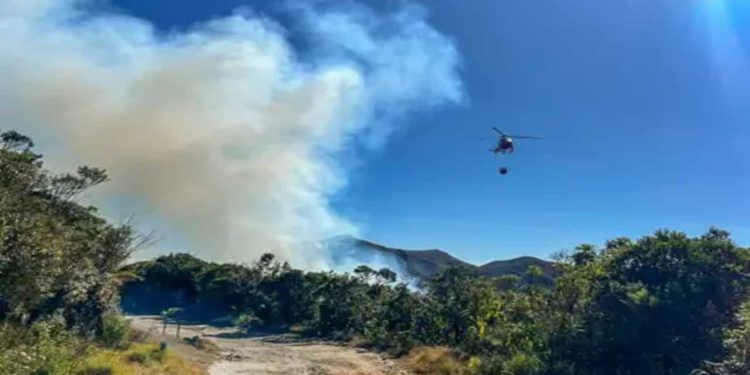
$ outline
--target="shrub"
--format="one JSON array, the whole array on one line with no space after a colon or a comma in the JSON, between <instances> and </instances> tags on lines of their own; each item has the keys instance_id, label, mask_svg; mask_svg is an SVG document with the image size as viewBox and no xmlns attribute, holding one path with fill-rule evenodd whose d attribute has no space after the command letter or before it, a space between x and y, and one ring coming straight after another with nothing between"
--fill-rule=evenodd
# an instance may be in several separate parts
<instances>
[{"instance_id":1,"label":"shrub","mask_svg":"<svg viewBox=\"0 0 750 375\"><path fill-rule=\"evenodd\" d=\"M122 317L114 314L110 314L105 316L102 321L102 331L99 339L103 346L114 349L122 349L127 348L130 330L128 322Z\"/></svg>"},{"instance_id":2,"label":"shrub","mask_svg":"<svg viewBox=\"0 0 750 375\"><path fill-rule=\"evenodd\" d=\"M441 347L418 347L411 350L409 354L403 361L406 366L412 371L417 374L432 375L470 375L472 372L468 366L449 348Z\"/></svg>"},{"instance_id":3,"label":"shrub","mask_svg":"<svg viewBox=\"0 0 750 375\"><path fill-rule=\"evenodd\" d=\"M262 326L263 323L261 319L252 314L240 314L234 321L234 325L240 328L246 332L258 327Z\"/></svg>"},{"instance_id":4,"label":"shrub","mask_svg":"<svg viewBox=\"0 0 750 375\"><path fill-rule=\"evenodd\" d=\"M503 362L500 374L507 375L535 375L541 373L542 364L540 359L533 354L517 353L509 358L507 361ZM493 371L491 372L482 371L483 373L490 374L498 373Z\"/></svg>"},{"instance_id":5,"label":"shrub","mask_svg":"<svg viewBox=\"0 0 750 375\"><path fill-rule=\"evenodd\" d=\"M73 374L82 367L81 355L85 353L86 347L67 332L59 320L49 320L35 323L30 329L8 325L0 327L0 374L6 375L37 374Z\"/></svg>"}]
</instances>

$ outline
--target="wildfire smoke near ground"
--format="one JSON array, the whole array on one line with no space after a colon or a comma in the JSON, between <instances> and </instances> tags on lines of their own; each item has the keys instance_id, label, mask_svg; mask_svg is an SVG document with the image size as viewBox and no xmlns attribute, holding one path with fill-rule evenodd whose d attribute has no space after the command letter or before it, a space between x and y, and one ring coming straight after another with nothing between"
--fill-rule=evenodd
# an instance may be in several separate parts
<instances>
[{"instance_id":1,"label":"wildfire smoke near ground","mask_svg":"<svg viewBox=\"0 0 750 375\"><path fill-rule=\"evenodd\" d=\"M750 265L748 119L750 6L740 0L688 1L487 1L234 0L214 1L140 0L0 0L0 375L231 375L235 374L366 375L746 375L750 373Z\"/></svg>"},{"instance_id":2,"label":"wildfire smoke near ground","mask_svg":"<svg viewBox=\"0 0 750 375\"><path fill-rule=\"evenodd\" d=\"M153 216L194 251L219 260L250 261L267 249L303 267L328 266L326 255L308 247L301 251L298 243L318 241L340 234L356 234L357 226L331 209L329 199L347 184L347 173L358 153L379 149L405 113L461 100L463 87L457 75L458 55L451 41L426 23L424 9L412 4L383 14L359 4L342 9L290 2L286 14L294 20L289 29L249 9L238 8L232 14L199 22L181 31L163 32L146 20L104 8L99 3L87 1L6 1L0 8L4 35L0 48L2 114L6 122L40 140L58 165L96 164L107 169L112 179L102 199L117 198L116 211ZM304 38L304 48L289 41L291 37ZM162 249L176 242L166 237Z\"/></svg>"}]
</instances>

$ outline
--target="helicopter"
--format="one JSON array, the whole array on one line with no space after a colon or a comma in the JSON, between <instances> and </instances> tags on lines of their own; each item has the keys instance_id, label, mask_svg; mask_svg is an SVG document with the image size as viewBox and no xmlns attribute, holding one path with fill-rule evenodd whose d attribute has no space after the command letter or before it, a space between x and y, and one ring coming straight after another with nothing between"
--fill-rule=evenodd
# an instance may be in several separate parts
<instances>
[{"instance_id":1,"label":"helicopter","mask_svg":"<svg viewBox=\"0 0 750 375\"><path fill-rule=\"evenodd\" d=\"M498 142L494 149L490 149L495 155L500 154L507 154L511 153L515 151L515 147L513 141L514 138L521 139L527 139L540 140L543 138L528 136L509 135L504 133L495 127L492 127L493 130L499 134Z\"/></svg>"},{"instance_id":2,"label":"helicopter","mask_svg":"<svg viewBox=\"0 0 750 375\"><path fill-rule=\"evenodd\" d=\"M515 147L513 142L513 138L524 139L529 139L540 140L543 138L527 136L508 135L504 133L495 127L492 127L493 130L499 134L498 142L495 148L489 150L495 154L507 154L515 152ZM504 166L498 169L498 172L503 175L506 175L508 172L508 168Z\"/></svg>"}]
</instances>

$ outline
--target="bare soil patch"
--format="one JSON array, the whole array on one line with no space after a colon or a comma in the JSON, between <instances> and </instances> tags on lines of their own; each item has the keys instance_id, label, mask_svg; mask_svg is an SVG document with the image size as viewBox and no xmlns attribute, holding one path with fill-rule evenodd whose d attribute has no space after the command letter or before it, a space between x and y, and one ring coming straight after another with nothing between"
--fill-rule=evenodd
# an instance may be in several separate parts
<instances>
[{"instance_id":1,"label":"bare soil patch","mask_svg":"<svg viewBox=\"0 0 750 375\"><path fill-rule=\"evenodd\" d=\"M180 334L181 338L198 336L215 344L218 349L216 353L195 349L183 340L176 338L176 326L169 325L164 335L161 334L162 327L159 317L132 317L132 323L135 328L147 331L154 337L167 342L179 354L190 360L202 364L209 375L230 375L234 374L257 375L403 375L410 374L394 361L379 354L360 349L325 341L305 339L292 334L268 334L242 335L230 328L222 328L205 325L182 325Z\"/></svg>"}]
</instances>

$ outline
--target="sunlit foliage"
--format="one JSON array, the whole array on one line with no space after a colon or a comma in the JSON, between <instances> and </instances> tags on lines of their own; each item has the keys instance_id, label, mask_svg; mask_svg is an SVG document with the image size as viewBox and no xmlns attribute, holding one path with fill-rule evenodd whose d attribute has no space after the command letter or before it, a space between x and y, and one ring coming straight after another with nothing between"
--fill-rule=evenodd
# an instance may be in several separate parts
<instances>
[{"instance_id":1,"label":"sunlit foliage","mask_svg":"<svg viewBox=\"0 0 750 375\"><path fill-rule=\"evenodd\" d=\"M349 274L298 271L266 254L252 266L207 263L184 254L169 255L131 266L142 278L125 285L125 303L133 306L155 300L154 296L172 296L170 303L180 300L185 310L209 319L227 315L238 317L250 329L266 326L305 326L309 334L340 339L358 339L380 349L402 354L417 346L440 346L452 348L471 372L482 374L591 374L685 374L701 365L702 360L720 361L727 351L733 353L729 360L745 363L747 343L740 307L748 297L749 252L734 245L726 232L714 228L696 239L679 232L660 231L637 240L621 238L610 241L601 249L587 244L557 256L558 278L551 288L542 283L521 283L518 277L485 278L476 275L470 268L452 267L425 283L421 291L396 283L391 271L359 266ZM525 278L532 280L543 276L538 268L530 267Z\"/></svg>"}]
</instances>

